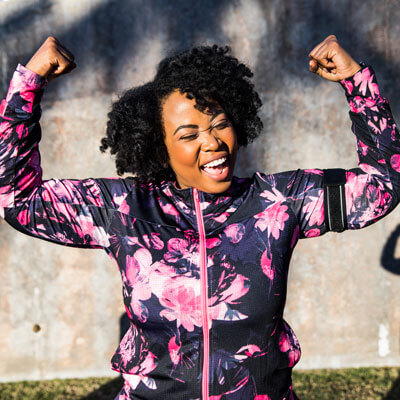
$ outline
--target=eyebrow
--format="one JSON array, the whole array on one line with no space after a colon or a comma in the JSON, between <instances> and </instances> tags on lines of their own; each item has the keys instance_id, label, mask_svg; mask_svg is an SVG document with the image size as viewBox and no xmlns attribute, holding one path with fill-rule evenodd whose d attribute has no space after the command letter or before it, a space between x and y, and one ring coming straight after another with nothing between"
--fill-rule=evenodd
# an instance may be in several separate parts
<instances>
[{"instance_id":1,"label":"eyebrow","mask_svg":"<svg viewBox=\"0 0 400 400\"><path fill-rule=\"evenodd\" d=\"M191 124L187 124L189 125L182 125L177 128L174 132L173 135L175 135L176 134L178 130L185 128L193 128L195 129L200 127L197 125ZM222 110L217 110L212 116L210 122L212 122L216 117L222 113L224 113L225 112L221 109Z\"/></svg>"}]
</instances>

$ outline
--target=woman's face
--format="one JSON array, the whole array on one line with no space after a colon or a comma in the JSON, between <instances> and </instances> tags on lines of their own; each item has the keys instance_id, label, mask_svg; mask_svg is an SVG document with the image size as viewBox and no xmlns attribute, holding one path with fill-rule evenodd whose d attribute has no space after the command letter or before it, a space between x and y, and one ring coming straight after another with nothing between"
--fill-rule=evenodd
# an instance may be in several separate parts
<instances>
[{"instance_id":1,"label":"woman's face","mask_svg":"<svg viewBox=\"0 0 400 400\"><path fill-rule=\"evenodd\" d=\"M237 141L236 134L224 111L219 105L201 112L194 107L195 99L189 99L177 89L165 98L162 108L162 117L164 132L164 140L168 153L170 166L174 172L180 188L194 187L202 191L210 193L220 193L225 191L230 187L237 154Z\"/></svg>"}]
</instances>

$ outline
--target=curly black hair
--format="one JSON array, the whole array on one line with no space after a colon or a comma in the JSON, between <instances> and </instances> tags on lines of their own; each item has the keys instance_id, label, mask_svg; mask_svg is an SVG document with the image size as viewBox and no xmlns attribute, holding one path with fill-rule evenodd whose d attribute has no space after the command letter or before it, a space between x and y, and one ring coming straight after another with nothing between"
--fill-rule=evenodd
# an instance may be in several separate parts
<instances>
[{"instance_id":1,"label":"curly black hair","mask_svg":"<svg viewBox=\"0 0 400 400\"><path fill-rule=\"evenodd\" d=\"M168 163L168 154L164 141L163 124L161 118L162 105L165 98L175 90L179 90L190 99L195 99L197 109L203 111L216 103L221 106L235 129L239 146L245 146L256 138L261 132L263 125L257 113L262 103L250 80L253 74L248 67L229 54L231 50L229 46L207 46L203 45L165 58L159 64L153 81L126 91L113 105L108 117L106 136L101 139L100 151L104 152L109 148L112 155L116 154L116 165L118 176L128 172L134 174L139 182L157 182L174 179L174 174Z\"/></svg>"}]
</instances>

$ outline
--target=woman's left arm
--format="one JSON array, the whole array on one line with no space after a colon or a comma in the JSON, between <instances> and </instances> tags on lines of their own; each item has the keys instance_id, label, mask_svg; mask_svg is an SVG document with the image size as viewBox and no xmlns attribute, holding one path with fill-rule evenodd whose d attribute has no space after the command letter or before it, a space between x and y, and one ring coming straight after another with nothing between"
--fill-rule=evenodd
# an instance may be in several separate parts
<instances>
[{"instance_id":1,"label":"woman's left arm","mask_svg":"<svg viewBox=\"0 0 400 400\"><path fill-rule=\"evenodd\" d=\"M400 133L395 123L387 100L381 96L374 71L371 67L365 67L353 76L340 82L345 89L351 111L349 112L352 123L352 128L357 140L357 148L359 163L359 168L346 171L346 178L345 193L347 213L347 221L349 229L357 229L368 225L387 214L398 204L400 195Z\"/></svg>"},{"instance_id":2,"label":"woman's left arm","mask_svg":"<svg viewBox=\"0 0 400 400\"><path fill-rule=\"evenodd\" d=\"M346 171L345 196L346 201L347 229L357 229L368 225L387 214L398 204L400 183L400 135L395 123L387 100L381 96L374 71L371 67L364 66L361 70L360 65L341 47L334 35L330 35L310 52L310 70L330 81L339 82L344 87L350 108L350 117L352 121L352 129L356 137L359 162L359 168Z\"/></svg>"},{"instance_id":3,"label":"woman's left arm","mask_svg":"<svg viewBox=\"0 0 400 400\"><path fill-rule=\"evenodd\" d=\"M349 114L352 121L352 130L356 137L358 158L358 167L347 171L341 170L343 181L346 207L339 207L341 201L337 201L335 212L337 216L344 214L344 224L347 229L360 229L373 223L393 210L400 200L400 133L395 123L387 100L381 96L373 68L366 66L362 68L340 47L335 36L330 35L310 53L310 70L329 80L339 82L344 88L350 108ZM327 210L327 197L324 191L324 183L331 170L314 169L291 171L275 174L271 177L262 177L262 180L271 183L277 193L289 203L299 222L299 236L303 238L320 236L329 230Z\"/></svg>"}]
</instances>

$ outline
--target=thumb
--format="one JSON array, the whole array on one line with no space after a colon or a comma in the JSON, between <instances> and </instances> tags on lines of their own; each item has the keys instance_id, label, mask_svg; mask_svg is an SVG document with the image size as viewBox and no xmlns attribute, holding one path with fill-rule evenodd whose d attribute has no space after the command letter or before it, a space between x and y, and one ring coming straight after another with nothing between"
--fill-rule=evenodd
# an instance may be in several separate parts
<instances>
[{"instance_id":1,"label":"thumb","mask_svg":"<svg viewBox=\"0 0 400 400\"><path fill-rule=\"evenodd\" d=\"M337 81L337 75L331 72L329 72L323 68L319 67L316 73L323 78L328 80L331 81Z\"/></svg>"},{"instance_id":2,"label":"thumb","mask_svg":"<svg viewBox=\"0 0 400 400\"><path fill-rule=\"evenodd\" d=\"M316 73L316 72L318 68L318 64L316 60L312 59L309 62L309 67L310 71Z\"/></svg>"},{"instance_id":3,"label":"thumb","mask_svg":"<svg viewBox=\"0 0 400 400\"><path fill-rule=\"evenodd\" d=\"M331 81L338 81L338 77L335 72L336 72L336 68L330 71L325 67L314 60L310 60L310 71L315 73L323 78L328 80Z\"/></svg>"}]
</instances>

